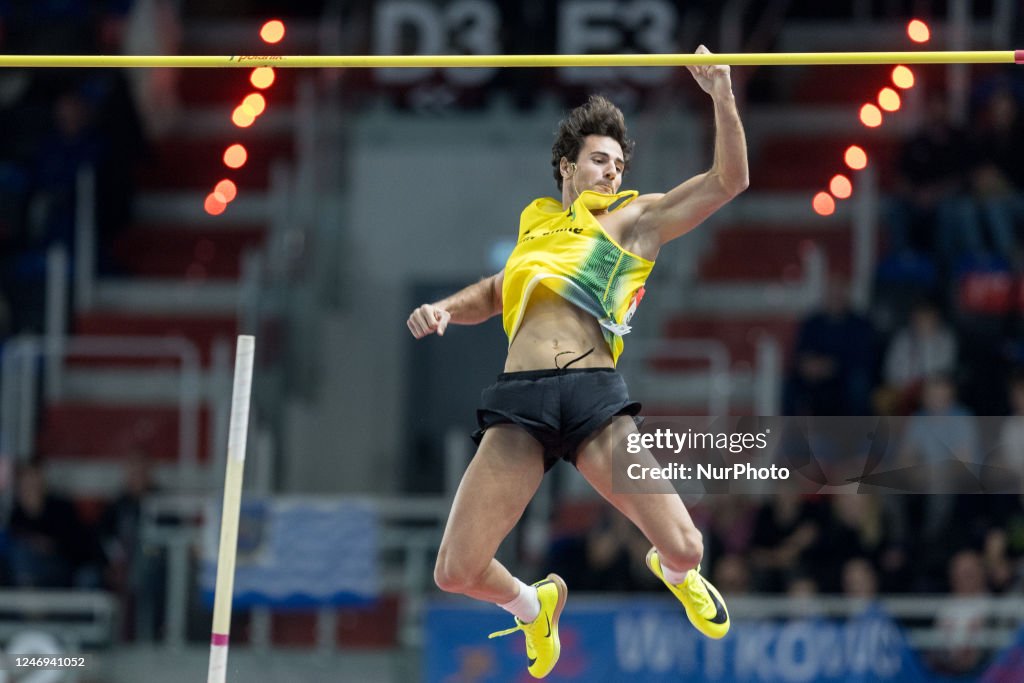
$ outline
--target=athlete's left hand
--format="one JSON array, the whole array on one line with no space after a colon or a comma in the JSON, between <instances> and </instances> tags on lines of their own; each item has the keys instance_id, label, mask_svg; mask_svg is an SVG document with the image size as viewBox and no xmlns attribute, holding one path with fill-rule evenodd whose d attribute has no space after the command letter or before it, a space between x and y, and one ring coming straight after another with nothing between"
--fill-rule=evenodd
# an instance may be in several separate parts
<instances>
[{"instance_id":1,"label":"athlete's left hand","mask_svg":"<svg viewBox=\"0 0 1024 683\"><path fill-rule=\"evenodd\" d=\"M687 65L688 69L702 89L707 93L713 96L721 94L731 94L731 70L729 65ZM696 49L695 54L713 54L702 44Z\"/></svg>"}]
</instances>

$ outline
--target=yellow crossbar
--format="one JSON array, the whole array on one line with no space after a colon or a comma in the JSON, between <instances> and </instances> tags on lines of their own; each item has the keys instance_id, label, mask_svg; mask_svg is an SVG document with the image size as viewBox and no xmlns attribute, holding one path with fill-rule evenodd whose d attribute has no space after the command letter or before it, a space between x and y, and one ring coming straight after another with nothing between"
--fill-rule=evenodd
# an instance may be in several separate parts
<instances>
[{"instance_id":1,"label":"yellow crossbar","mask_svg":"<svg viewBox=\"0 0 1024 683\"><path fill-rule=\"evenodd\" d=\"M228 56L176 55L0 55L0 67L57 68L157 68L161 67L194 68L249 67L267 66L287 68L357 68L432 67L456 68L489 67L618 67L726 64L737 66L906 64L991 63L1024 63L1024 50L995 51L844 52L824 53L618 54L568 55L371 55L367 56L291 55L250 55Z\"/></svg>"}]
</instances>

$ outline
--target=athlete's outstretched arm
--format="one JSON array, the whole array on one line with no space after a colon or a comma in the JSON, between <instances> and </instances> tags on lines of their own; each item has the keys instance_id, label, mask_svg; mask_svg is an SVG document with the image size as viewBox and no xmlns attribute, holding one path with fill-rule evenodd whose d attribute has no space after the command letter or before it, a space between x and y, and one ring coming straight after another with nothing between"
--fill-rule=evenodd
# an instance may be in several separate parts
<instances>
[{"instance_id":1,"label":"athlete's outstretched arm","mask_svg":"<svg viewBox=\"0 0 1024 683\"><path fill-rule=\"evenodd\" d=\"M504 274L503 270L436 302L421 305L412 312L407 321L407 325L414 337L418 339L435 332L441 337L444 333L447 325L451 323L471 325L483 322L502 311L502 289Z\"/></svg>"},{"instance_id":2,"label":"athlete's outstretched arm","mask_svg":"<svg viewBox=\"0 0 1024 683\"><path fill-rule=\"evenodd\" d=\"M715 138L714 159L710 169L690 179L663 195L654 195L638 221L638 230L657 238L658 244L663 244L692 230L715 211L747 188L749 181L746 141L731 85L731 73L729 65L690 65L688 69L702 89L712 97L715 117ZM702 44L696 52L700 54L711 54Z\"/></svg>"}]
</instances>

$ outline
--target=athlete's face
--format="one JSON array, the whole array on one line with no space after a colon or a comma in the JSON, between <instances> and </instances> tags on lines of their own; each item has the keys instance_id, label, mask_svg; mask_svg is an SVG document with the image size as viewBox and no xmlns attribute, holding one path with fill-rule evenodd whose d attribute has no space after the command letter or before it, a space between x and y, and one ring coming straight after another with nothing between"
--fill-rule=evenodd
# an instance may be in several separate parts
<instances>
[{"instance_id":1,"label":"athlete's face","mask_svg":"<svg viewBox=\"0 0 1024 683\"><path fill-rule=\"evenodd\" d=\"M576 196L587 189L609 194L617 192L621 184L625 164L621 146L612 138L606 136L588 135L574 165L566 163L567 180L563 181L563 185L568 184Z\"/></svg>"}]
</instances>

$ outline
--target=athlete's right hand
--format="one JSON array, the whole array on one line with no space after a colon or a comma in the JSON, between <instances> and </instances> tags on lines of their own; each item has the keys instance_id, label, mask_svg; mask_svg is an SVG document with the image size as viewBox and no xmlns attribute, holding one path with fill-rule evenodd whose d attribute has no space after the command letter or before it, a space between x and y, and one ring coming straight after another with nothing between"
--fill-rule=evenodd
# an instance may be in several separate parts
<instances>
[{"instance_id":1,"label":"athlete's right hand","mask_svg":"<svg viewBox=\"0 0 1024 683\"><path fill-rule=\"evenodd\" d=\"M407 325L414 337L418 339L435 332L442 337L451 318L451 312L432 304L423 304L415 309L408 318Z\"/></svg>"}]
</instances>

